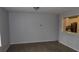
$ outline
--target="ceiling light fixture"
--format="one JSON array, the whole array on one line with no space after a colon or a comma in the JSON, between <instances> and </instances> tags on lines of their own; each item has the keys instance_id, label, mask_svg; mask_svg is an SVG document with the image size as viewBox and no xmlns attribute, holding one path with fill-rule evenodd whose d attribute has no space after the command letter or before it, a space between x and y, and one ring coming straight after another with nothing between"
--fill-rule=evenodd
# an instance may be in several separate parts
<instances>
[{"instance_id":1,"label":"ceiling light fixture","mask_svg":"<svg viewBox=\"0 0 79 59\"><path fill-rule=\"evenodd\" d=\"M36 9L36 11L39 10L40 7L33 7L35 11Z\"/></svg>"}]
</instances>

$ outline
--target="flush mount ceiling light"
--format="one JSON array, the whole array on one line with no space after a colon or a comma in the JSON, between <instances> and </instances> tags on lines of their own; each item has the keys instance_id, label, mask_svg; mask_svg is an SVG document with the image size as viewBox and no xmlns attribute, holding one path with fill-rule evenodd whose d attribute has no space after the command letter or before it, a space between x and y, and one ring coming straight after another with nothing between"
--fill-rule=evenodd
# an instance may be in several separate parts
<instances>
[{"instance_id":1,"label":"flush mount ceiling light","mask_svg":"<svg viewBox=\"0 0 79 59\"><path fill-rule=\"evenodd\" d=\"M34 10L39 10L40 7L33 7Z\"/></svg>"}]
</instances>

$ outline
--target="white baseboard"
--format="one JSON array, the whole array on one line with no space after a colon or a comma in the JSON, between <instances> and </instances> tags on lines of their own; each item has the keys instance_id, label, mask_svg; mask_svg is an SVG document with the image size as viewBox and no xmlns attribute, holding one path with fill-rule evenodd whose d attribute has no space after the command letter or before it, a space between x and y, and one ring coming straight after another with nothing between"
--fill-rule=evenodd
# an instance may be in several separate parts
<instances>
[{"instance_id":1,"label":"white baseboard","mask_svg":"<svg viewBox=\"0 0 79 59\"><path fill-rule=\"evenodd\" d=\"M43 42L48 42L52 40L47 40L45 41L37 41L27 42L23 41L25 42L20 42L10 43L11 45L14 44L19 44L28 43L32 43ZM56 41L58 40L54 40L52 41Z\"/></svg>"},{"instance_id":2,"label":"white baseboard","mask_svg":"<svg viewBox=\"0 0 79 59\"><path fill-rule=\"evenodd\" d=\"M67 44L60 41L57 41L60 43L66 46L71 48L72 49L76 51L79 51L79 50L72 47L68 45Z\"/></svg>"},{"instance_id":3,"label":"white baseboard","mask_svg":"<svg viewBox=\"0 0 79 59\"><path fill-rule=\"evenodd\" d=\"M7 51L10 46L11 45L7 45L7 46L2 47L2 52L7 52Z\"/></svg>"}]
</instances>

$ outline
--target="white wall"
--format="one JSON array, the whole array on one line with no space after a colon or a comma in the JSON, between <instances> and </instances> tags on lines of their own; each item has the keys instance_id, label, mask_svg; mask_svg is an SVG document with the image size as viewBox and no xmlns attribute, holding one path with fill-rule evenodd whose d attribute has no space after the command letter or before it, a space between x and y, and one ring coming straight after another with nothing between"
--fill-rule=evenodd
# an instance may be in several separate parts
<instances>
[{"instance_id":1,"label":"white wall","mask_svg":"<svg viewBox=\"0 0 79 59\"><path fill-rule=\"evenodd\" d=\"M0 44L1 42L0 51L6 51L9 45L9 23L8 12L2 8L0 8L0 35L1 39L0 42L1 40Z\"/></svg>"},{"instance_id":2,"label":"white wall","mask_svg":"<svg viewBox=\"0 0 79 59\"><path fill-rule=\"evenodd\" d=\"M58 40L58 17L56 15L48 14L44 14L30 13L22 13L16 12L13 12L9 13L9 18L10 32L10 42L11 44L26 43L39 42L50 41L54 41Z\"/></svg>"},{"instance_id":3,"label":"white wall","mask_svg":"<svg viewBox=\"0 0 79 59\"><path fill-rule=\"evenodd\" d=\"M77 11L72 11L64 13L60 15L60 21L59 25L60 23L59 28L59 42L63 43L65 45L70 47L75 50L79 51L79 35L74 34L70 34L63 32L62 31L62 15L64 17L68 16L79 15L79 11L75 10Z\"/></svg>"}]
</instances>

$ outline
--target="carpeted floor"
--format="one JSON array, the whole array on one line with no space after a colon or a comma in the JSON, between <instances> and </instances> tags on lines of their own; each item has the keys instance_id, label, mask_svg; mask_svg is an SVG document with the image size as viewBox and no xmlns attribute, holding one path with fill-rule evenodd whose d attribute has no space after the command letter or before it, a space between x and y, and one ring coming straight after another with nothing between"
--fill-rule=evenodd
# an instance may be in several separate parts
<instances>
[{"instance_id":1,"label":"carpeted floor","mask_svg":"<svg viewBox=\"0 0 79 59\"><path fill-rule=\"evenodd\" d=\"M41 42L39 43L33 43L19 44L11 45L7 52L76 52L76 51L68 47L61 44L62 43L54 42Z\"/></svg>"}]
</instances>

